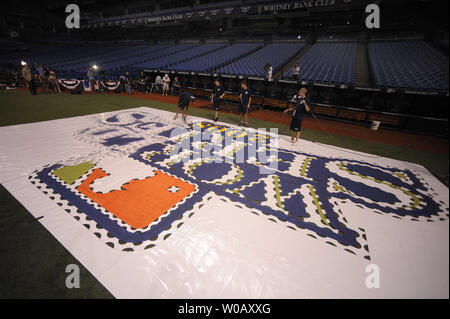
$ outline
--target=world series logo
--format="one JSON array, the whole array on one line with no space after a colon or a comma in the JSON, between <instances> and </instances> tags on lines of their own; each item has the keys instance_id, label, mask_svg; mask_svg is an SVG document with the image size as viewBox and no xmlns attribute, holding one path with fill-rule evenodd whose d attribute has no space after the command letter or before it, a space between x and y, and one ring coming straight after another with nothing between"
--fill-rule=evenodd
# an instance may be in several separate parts
<instances>
[{"instance_id":1,"label":"world series logo","mask_svg":"<svg viewBox=\"0 0 450 319\"><path fill-rule=\"evenodd\" d=\"M37 170L29 176L29 181L110 247L126 251L135 251L149 249L166 240L204 206L209 200L222 200L248 213L278 224L288 231L295 231L351 253L371 260L366 231L347 217L344 209L350 205L357 206L369 214L381 214L391 218L412 220L418 222L438 222L448 219L448 204L438 200L435 192L419 173L412 170L372 164L348 158L322 156L305 152L277 148L276 135L202 122L192 123L189 130L171 127L168 121L143 111L125 111L106 118L99 117L96 123L75 133L75 138L98 146L99 152L51 164Z\"/></svg>"}]
</instances>

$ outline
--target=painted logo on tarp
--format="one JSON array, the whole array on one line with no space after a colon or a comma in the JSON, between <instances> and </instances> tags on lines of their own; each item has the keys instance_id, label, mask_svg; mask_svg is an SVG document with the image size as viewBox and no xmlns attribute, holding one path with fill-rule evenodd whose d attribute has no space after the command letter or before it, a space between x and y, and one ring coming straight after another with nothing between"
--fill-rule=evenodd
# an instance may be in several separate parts
<instances>
[{"instance_id":1,"label":"painted logo on tarp","mask_svg":"<svg viewBox=\"0 0 450 319\"><path fill-rule=\"evenodd\" d=\"M190 130L176 130L170 123L145 112L131 112L127 111L100 120L91 128L80 130L74 136L99 147L100 156L88 155L44 167L31 175L29 180L66 211L110 246L127 251L152 248L162 240L166 240L208 201L219 198L249 213L255 214L288 228L370 260L366 231L345 216L345 207L350 203L373 213L389 215L395 218L426 222L440 221L448 218L448 208L444 202L436 200L434 191L416 172L390 167L384 167L350 159L326 157L284 149L277 149L277 156L269 155L267 147L259 143L261 139L270 141L274 136L263 136L255 131L239 129L202 122L193 123ZM261 167L266 170L261 175Z\"/></svg>"}]
</instances>

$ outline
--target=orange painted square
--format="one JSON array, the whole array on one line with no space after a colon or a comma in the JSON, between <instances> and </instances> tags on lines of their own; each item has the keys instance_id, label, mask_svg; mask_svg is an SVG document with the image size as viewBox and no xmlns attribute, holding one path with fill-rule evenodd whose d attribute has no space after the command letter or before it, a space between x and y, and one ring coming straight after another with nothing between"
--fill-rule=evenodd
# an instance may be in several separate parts
<instances>
[{"instance_id":1,"label":"orange painted square","mask_svg":"<svg viewBox=\"0 0 450 319\"><path fill-rule=\"evenodd\" d=\"M90 185L97 179L107 176L105 172L98 167L91 174L77 189L86 196L97 203L101 206L132 227L137 228L145 228L155 220L174 206L195 190L195 186L159 171L155 171L155 176L140 180L133 180L123 185L121 190L115 190L108 193L100 193L94 192L90 189ZM173 192L168 190L173 186L177 187L179 191Z\"/></svg>"}]
</instances>

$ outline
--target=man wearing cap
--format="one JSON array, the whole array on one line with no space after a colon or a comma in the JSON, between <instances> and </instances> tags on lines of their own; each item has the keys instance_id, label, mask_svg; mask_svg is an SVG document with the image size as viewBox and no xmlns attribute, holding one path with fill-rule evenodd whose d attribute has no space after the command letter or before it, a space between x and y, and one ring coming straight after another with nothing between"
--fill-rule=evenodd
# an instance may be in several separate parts
<instances>
[{"instance_id":1,"label":"man wearing cap","mask_svg":"<svg viewBox=\"0 0 450 319\"><path fill-rule=\"evenodd\" d=\"M174 120L176 120L181 109L182 117L184 122L187 123L186 120L188 109L189 104L190 102L195 100L195 96L192 93L188 92L183 92L180 96L176 113Z\"/></svg>"},{"instance_id":2,"label":"man wearing cap","mask_svg":"<svg viewBox=\"0 0 450 319\"><path fill-rule=\"evenodd\" d=\"M169 74L165 74L163 78L162 79L163 88L162 91L162 95L166 95L167 97L167 93L169 90L170 79L168 75Z\"/></svg>"}]
</instances>

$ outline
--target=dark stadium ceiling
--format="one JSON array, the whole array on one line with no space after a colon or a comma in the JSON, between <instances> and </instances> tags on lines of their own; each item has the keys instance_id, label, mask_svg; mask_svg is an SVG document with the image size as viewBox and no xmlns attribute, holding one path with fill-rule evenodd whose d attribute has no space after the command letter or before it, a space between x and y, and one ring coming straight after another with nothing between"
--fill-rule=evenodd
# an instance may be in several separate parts
<instances>
[{"instance_id":1,"label":"dark stadium ceiling","mask_svg":"<svg viewBox=\"0 0 450 319\"><path fill-rule=\"evenodd\" d=\"M379 3L382 9L382 23L391 23L405 26L414 25L418 28L439 26L448 28L448 1L432 0L335 0L336 3L345 4L345 10L338 6L331 6L317 9L312 12L308 10L292 11L277 11L264 14L242 14L238 16L231 16L220 17L207 16L201 18L150 25L128 24L117 26L117 28L136 29L147 29L164 25L189 25L189 29L196 29L196 24L203 23L209 26L221 28L229 20L233 20L232 25L250 28L256 25L254 21L261 21L260 25L273 26L284 25L283 19L295 19L291 26L303 30L325 26L331 27L347 23L351 26L361 25L364 18L364 6L369 3ZM281 0L276 1L262 0L221 1L209 0L190 0L186 1L174 0L156 1L132 0L128 1L108 0L39 0L35 1L13 0L2 1L1 19L9 25L8 32L17 29L18 21L36 32L46 28L64 32L65 8L67 4L74 3L80 6L82 26L98 19L111 18L119 18L127 14L145 13L154 14L161 12L172 14L170 10L181 8L193 11L221 4L238 7L251 6L255 7L264 4L284 4L294 2L305 2L318 0ZM101 32L102 28L97 28L95 32ZM270 32L275 30L266 27ZM334 1L332 0L319 0L323 1Z\"/></svg>"},{"instance_id":2,"label":"dark stadium ceiling","mask_svg":"<svg viewBox=\"0 0 450 319\"><path fill-rule=\"evenodd\" d=\"M192 8L209 4L226 3L235 3L244 5L248 4L269 3L275 4L280 3L296 2L293 0L254 0L228 1L206 0L166 0L162 1L154 0L132 0L128 1L120 0L41 0L35 1L13 0L2 1L2 15L9 14L35 15L37 11L55 14L61 16L65 16L64 8L69 4L73 3L77 4L82 8L82 12L86 17L97 16L100 12L104 13L108 12L120 14L124 14L125 10L136 8L145 8L150 12L185 7ZM410 6L418 2L438 2L434 0L343 0L344 2L361 4L361 6L367 3L379 3L387 5L402 4Z\"/></svg>"}]
</instances>

